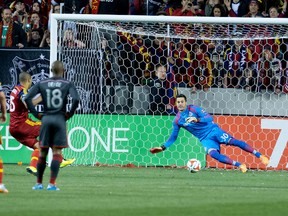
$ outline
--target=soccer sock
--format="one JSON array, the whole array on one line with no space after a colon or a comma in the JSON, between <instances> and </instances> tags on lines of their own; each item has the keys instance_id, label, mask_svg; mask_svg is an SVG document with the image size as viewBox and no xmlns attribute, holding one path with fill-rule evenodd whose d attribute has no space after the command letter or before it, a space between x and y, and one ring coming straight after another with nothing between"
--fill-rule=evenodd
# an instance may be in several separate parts
<instances>
[{"instance_id":1,"label":"soccer sock","mask_svg":"<svg viewBox=\"0 0 288 216\"><path fill-rule=\"evenodd\" d=\"M234 138L230 140L229 145L237 146L241 148L241 149L245 151L253 154L258 158L260 158L261 154L262 153L257 152L256 150L246 143L242 141L238 140Z\"/></svg>"},{"instance_id":2,"label":"soccer sock","mask_svg":"<svg viewBox=\"0 0 288 216\"><path fill-rule=\"evenodd\" d=\"M38 183L42 184L43 179L43 175L46 167L46 157L42 157L40 156L38 160L37 167L37 183Z\"/></svg>"},{"instance_id":3,"label":"soccer sock","mask_svg":"<svg viewBox=\"0 0 288 216\"><path fill-rule=\"evenodd\" d=\"M222 163L232 165L239 167L242 164L236 161L234 161L228 157L219 153L217 150L213 150L209 152L209 155L213 158L217 160Z\"/></svg>"},{"instance_id":4,"label":"soccer sock","mask_svg":"<svg viewBox=\"0 0 288 216\"><path fill-rule=\"evenodd\" d=\"M36 149L32 152L30 166L31 166L36 168L37 166L39 156L40 152L39 149Z\"/></svg>"},{"instance_id":5,"label":"soccer sock","mask_svg":"<svg viewBox=\"0 0 288 216\"><path fill-rule=\"evenodd\" d=\"M0 186L3 182L3 162L1 158L0 161Z\"/></svg>"},{"instance_id":6,"label":"soccer sock","mask_svg":"<svg viewBox=\"0 0 288 216\"><path fill-rule=\"evenodd\" d=\"M62 162L63 158L61 154L54 154L53 157L51 164L50 170L51 168L50 179L50 184L56 185L55 184L55 183L57 176L59 172L60 163Z\"/></svg>"}]
</instances>

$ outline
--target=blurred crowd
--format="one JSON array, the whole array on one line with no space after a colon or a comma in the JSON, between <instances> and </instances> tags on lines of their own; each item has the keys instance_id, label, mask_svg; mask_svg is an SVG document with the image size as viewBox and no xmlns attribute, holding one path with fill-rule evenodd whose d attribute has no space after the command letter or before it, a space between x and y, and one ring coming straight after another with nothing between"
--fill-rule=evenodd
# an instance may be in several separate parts
<instances>
[{"instance_id":1,"label":"blurred crowd","mask_svg":"<svg viewBox=\"0 0 288 216\"><path fill-rule=\"evenodd\" d=\"M153 37L146 37L140 34L130 34L118 32L115 38L110 39L103 37L101 44L101 61L105 61L106 71L106 85L113 85L115 75L111 76L114 69L115 60L123 75L121 80L125 80L125 74L128 75L129 81L136 85L161 85L171 89L175 87L190 87L192 92L200 89L206 91L211 87L232 88L240 88L251 91L271 91L277 94L288 92L288 67L287 63L288 55L286 39L245 40L216 40L212 41L206 40L171 40L167 38ZM13 0L0 0L1 13L0 32L2 38L1 47L34 47L50 48L50 25L49 16L53 13L100 14L143 15L176 16L242 17L287 18L287 0ZM84 48L90 46L83 40L76 38L80 30L68 23L71 26L66 28L64 32L64 46L74 48ZM111 56L116 54L114 49L109 48L110 40L114 40L118 58L112 61ZM166 69L165 84L159 77L161 73L156 71ZM176 35L178 30L179 25L175 29Z\"/></svg>"}]
</instances>

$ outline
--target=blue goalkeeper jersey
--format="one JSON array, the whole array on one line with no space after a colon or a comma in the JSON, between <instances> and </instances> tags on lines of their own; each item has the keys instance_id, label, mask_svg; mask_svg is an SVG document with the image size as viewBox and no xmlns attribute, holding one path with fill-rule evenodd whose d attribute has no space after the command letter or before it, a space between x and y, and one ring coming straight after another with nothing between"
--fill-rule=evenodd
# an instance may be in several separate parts
<instances>
[{"instance_id":1,"label":"blue goalkeeper jersey","mask_svg":"<svg viewBox=\"0 0 288 216\"><path fill-rule=\"evenodd\" d=\"M164 145L166 147L168 147L172 145L176 140L177 139L180 128L182 127L188 131L193 135L199 139L200 141L204 139L214 128L219 128L217 124L213 122L213 118L210 114L206 112L200 107L193 105L188 105L184 111L180 112L178 112L173 122L173 130L171 135ZM198 119L198 122L192 122L190 123L186 122L187 117L194 117Z\"/></svg>"}]
</instances>

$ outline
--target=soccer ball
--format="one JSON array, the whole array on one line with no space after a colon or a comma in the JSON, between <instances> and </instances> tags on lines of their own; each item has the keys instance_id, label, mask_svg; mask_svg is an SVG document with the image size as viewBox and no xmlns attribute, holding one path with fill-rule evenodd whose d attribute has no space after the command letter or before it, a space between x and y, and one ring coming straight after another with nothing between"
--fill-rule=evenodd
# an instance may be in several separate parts
<instances>
[{"instance_id":1,"label":"soccer ball","mask_svg":"<svg viewBox=\"0 0 288 216\"><path fill-rule=\"evenodd\" d=\"M195 173L201 170L201 162L199 160L195 159L190 159L189 161L188 159L187 166L187 170L192 173Z\"/></svg>"}]
</instances>

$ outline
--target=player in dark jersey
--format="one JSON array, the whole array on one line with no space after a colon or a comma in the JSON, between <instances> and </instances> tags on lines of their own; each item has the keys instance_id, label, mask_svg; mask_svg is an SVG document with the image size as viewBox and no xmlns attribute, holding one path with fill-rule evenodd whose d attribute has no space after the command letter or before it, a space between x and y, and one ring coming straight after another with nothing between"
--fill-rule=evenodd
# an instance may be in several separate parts
<instances>
[{"instance_id":1,"label":"player in dark jersey","mask_svg":"<svg viewBox=\"0 0 288 216\"><path fill-rule=\"evenodd\" d=\"M62 160L62 149L68 147L66 131L66 121L73 116L79 103L79 96L73 83L63 78L64 68L62 61L54 61L51 70L53 74L52 78L41 81L32 87L25 100L30 111L35 117L41 119L42 123L40 134L40 154L37 166L37 184L31 189L36 190L42 190L43 188L42 180L46 165L46 159L49 148L52 148L53 156L50 169L51 167L50 181L46 190L61 190L56 185L56 180L59 170L60 163ZM44 114L38 113L33 104L33 98L40 93L44 108ZM66 109L68 101L68 94L72 99L71 109L67 112Z\"/></svg>"},{"instance_id":2,"label":"player in dark jersey","mask_svg":"<svg viewBox=\"0 0 288 216\"><path fill-rule=\"evenodd\" d=\"M3 123L6 121L6 112L7 114L6 105L6 98L4 92L2 91L2 87L0 82L0 105L1 109L0 122ZM8 191L4 185L3 182L3 162L0 154L0 193L8 193ZM2 138L0 133L0 146L2 143Z\"/></svg>"},{"instance_id":3,"label":"player in dark jersey","mask_svg":"<svg viewBox=\"0 0 288 216\"><path fill-rule=\"evenodd\" d=\"M38 137L40 132L41 122L39 121L34 121L28 117L28 111L27 106L24 100L27 94L28 89L30 88L32 83L32 79L30 74L26 72L21 72L19 75L19 80L20 84L14 87L10 95L10 118L9 131L12 136L19 142L24 145L33 149L34 149L31 156L31 161L28 167L26 167L27 172L34 175L37 175L37 168L36 168L38 160L39 154L39 144ZM61 164L62 167L69 165L75 161L75 159L68 159L63 161ZM40 97L36 97L33 101L34 105L38 104L43 99Z\"/></svg>"}]
</instances>

